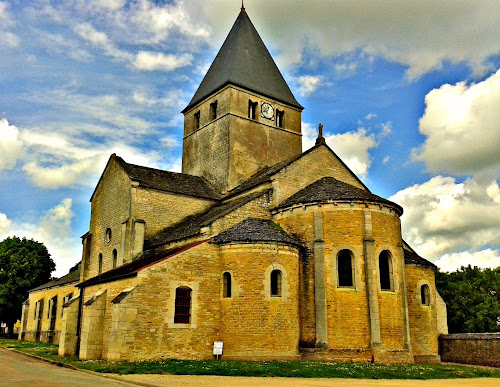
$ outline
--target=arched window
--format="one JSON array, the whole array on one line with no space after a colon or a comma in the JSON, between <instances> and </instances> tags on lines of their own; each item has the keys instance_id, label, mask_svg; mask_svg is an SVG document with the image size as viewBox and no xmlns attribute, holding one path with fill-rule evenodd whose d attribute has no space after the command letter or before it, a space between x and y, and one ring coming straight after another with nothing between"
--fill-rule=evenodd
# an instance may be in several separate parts
<instances>
[{"instance_id":1,"label":"arched window","mask_svg":"<svg viewBox=\"0 0 500 387\"><path fill-rule=\"evenodd\" d=\"M380 284L381 290L393 290L393 283L392 264L392 260L389 251L385 250L380 253L379 258L379 266Z\"/></svg>"},{"instance_id":2,"label":"arched window","mask_svg":"<svg viewBox=\"0 0 500 387\"><path fill-rule=\"evenodd\" d=\"M174 323L185 324L190 324L191 293L191 289L188 287L178 287L176 289L175 308Z\"/></svg>"},{"instance_id":3,"label":"arched window","mask_svg":"<svg viewBox=\"0 0 500 387\"><path fill-rule=\"evenodd\" d=\"M424 305L430 305L430 290L428 285L427 284L423 284L425 285L422 285L420 290L421 292L421 304Z\"/></svg>"},{"instance_id":4,"label":"arched window","mask_svg":"<svg viewBox=\"0 0 500 387\"><path fill-rule=\"evenodd\" d=\"M111 240L112 236L112 232L110 228L107 228L105 234L105 239L106 243L109 243Z\"/></svg>"},{"instance_id":5,"label":"arched window","mask_svg":"<svg viewBox=\"0 0 500 387\"><path fill-rule=\"evenodd\" d=\"M281 297L282 289L282 274L280 270L273 270L271 273L270 280L271 284L270 289L271 296L277 297Z\"/></svg>"},{"instance_id":6,"label":"arched window","mask_svg":"<svg viewBox=\"0 0 500 387\"><path fill-rule=\"evenodd\" d=\"M231 298L232 295L231 290L232 290L231 275L229 272L225 272L223 275L223 297L226 298Z\"/></svg>"},{"instance_id":7,"label":"arched window","mask_svg":"<svg viewBox=\"0 0 500 387\"><path fill-rule=\"evenodd\" d=\"M350 250L342 250L338 255L337 261L338 267L338 287L354 287L353 274L352 254Z\"/></svg>"},{"instance_id":8,"label":"arched window","mask_svg":"<svg viewBox=\"0 0 500 387\"><path fill-rule=\"evenodd\" d=\"M115 268L117 267L117 250L115 249L113 249L112 256L112 267Z\"/></svg>"},{"instance_id":9,"label":"arched window","mask_svg":"<svg viewBox=\"0 0 500 387\"><path fill-rule=\"evenodd\" d=\"M98 257L98 274L101 274L102 273L103 263L103 257L101 252Z\"/></svg>"}]
</instances>

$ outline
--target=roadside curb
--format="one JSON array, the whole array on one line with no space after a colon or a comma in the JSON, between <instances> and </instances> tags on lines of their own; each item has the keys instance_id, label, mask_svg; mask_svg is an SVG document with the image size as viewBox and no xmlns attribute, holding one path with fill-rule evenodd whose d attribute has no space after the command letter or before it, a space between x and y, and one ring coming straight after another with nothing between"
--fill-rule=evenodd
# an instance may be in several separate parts
<instances>
[{"instance_id":1,"label":"roadside curb","mask_svg":"<svg viewBox=\"0 0 500 387\"><path fill-rule=\"evenodd\" d=\"M29 357L48 363L61 367L70 369L76 371L85 373L121 382L125 384L137 385L147 387L155 387L155 385L144 383L125 380L115 376L108 374L104 373L100 373L88 370L82 369L66 363L53 360L47 359L31 354L16 350L16 349L1 347L0 348L5 350L10 351Z\"/></svg>"}]
</instances>

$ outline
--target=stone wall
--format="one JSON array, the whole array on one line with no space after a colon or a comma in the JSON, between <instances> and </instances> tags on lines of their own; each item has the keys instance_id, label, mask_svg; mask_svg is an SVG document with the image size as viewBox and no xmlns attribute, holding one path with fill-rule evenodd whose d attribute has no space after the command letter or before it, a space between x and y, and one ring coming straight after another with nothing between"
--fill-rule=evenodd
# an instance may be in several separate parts
<instances>
[{"instance_id":1,"label":"stone wall","mask_svg":"<svg viewBox=\"0 0 500 387\"><path fill-rule=\"evenodd\" d=\"M75 288L75 282L69 284L32 292L29 295L28 304L24 306L22 328L19 334L20 339L28 341L40 341L50 343L58 344L63 323L63 299L71 293L73 297L79 294L79 289ZM57 297L54 316L55 320L51 320L51 308L49 308L49 301L55 297ZM38 317L36 314L36 306L37 302L41 302L41 312Z\"/></svg>"},{"instance_id":2,"label":"stone wall","mask_svg":"<svg viewBox=\"0 0 500 387\"><path fill-rule=\"evenodd\" d=\"M183 149L183 172L194 175L203 176L213 183L218 189L224 192L238 185L263 167L271 165L301 153L301 110L289 106L268 98L263 98L258 95L237 87L230 85L200 103L185 114ZM272 103L275 108L285 112L284 128L277 128L275 119L271 120L261 117L260 110L263 101ZM255 119L248 118L248 106L249 100L258 102ZM217 102L217 118L210 120L210 104ZM194 115L199 113L200 117L199 128L194 129Z\"/></svg>"},{"instance_id":3,"label":"stone wall","mask_svg":"<svg viewBox=\"0 0 500 387\"><path fill-rule=\"evenodd\" d=\"M441 335L439 338L439 350L442 361L470 364L474 364L500 367L500 333L471 333L467 334L455 334Z\"/></svg>"},{"instance_id":4,"label":"stone wall","mask_svg":"<svg viewBox=\"0 0 500 387\"><path fill-rule=\"evenodd\" d=\"M273 205L276 206L290 196L294 194L301 189L323 177L332 177L361 189L365 189L361 182L346 167L337 156L332 153L325 145L314 149L296 161L281 170L273 176L273 182L274 196Z\"/></svg>"},{"instance_id":5,"label":"stone wall","mask_svg":"<svg viewBox=\"0 0 500 387\"><path fill-rule=\"evenodd\" d=\"M301 263L301 293L300 297L301 331L301 344L307 348L326 346L330 351L307 351L306 358L319 358L333 360L363 361L370 360L373 353L370 339L375 340L376 362L409 362L413 360L410 349L403 256L399 217L393 209L386 206L339 202L316 205L296 206L275 214L275 220L289 232L303 240L307 247ZM337 256L343 249L352 252L353 287L342 287L338 285ZM393 284L390 291L381 291L378 270L378 255L385 250L390 252L392 264L391 279ZM366 238L371 238L373 246L369 259L364 245ZM368 281L372 284L372 302L368 297ZM367 276L367 258L373 262ZM371 221L366 221L367 212ZM365 232L368 227L369 235Z\"/></svg>"},{"instance_id":6,"label":"stone wall","mask_svg":"<svg viewBox=\"0 0 500 387\"><path fill-rule=\"evenodd\" d=\"M221 323L220 338L224 343L224 359L296 359L299 355L299 304L298 300L299 268L299 252L297 248L273 243L256 243L254 244L229 244L221 247L221 278L224 272L231 273L232 283L232 292L231 297L224 298L220 287ZM270 279L272 270L280 270L282 275L280 296L271 296Z\"/></svg>"},{"instance_id":7,"label":"stone wall","mask_svg":"<svg viewBox=\"0 0 500 387\"><path fill-rule=\"evenodd\" d=\"M206 210L215 203L213 200L199 198L162 191L142 187L138 187L132 190L132 216L137 219L141 219L145 221L145 233L144 238L147 240L155 233L180 221L190 215L200 213Z\"/></svg>"},{"instance_id":8,"label":"stone wall","mask_svg":"<svg viewBox=\"0 0 500 387\"><path fill-rule=\"evenodd\" d=\"M438 334L437 309L439 298L435 285L435 274L434 269L415 265L406 265L406 278L408 298L408 304L412 347L416 362L420 362L439 361L438 348ZM421 291L421 287L426 285L429 286L430 294L430 298L429 302L422 303Z\"/></svg>"},{"instance_id":9,"label":"stone wall","mask_svg":"<svg viewBox=\"0 0 500 387\"><path fill-rule=\"evenodd\" d=\"M116 249L118 253L118 265L123 261L122 240L124 236L122 226L131 216L130 210L131 202L131 182L129 178L116 160L112 157L109 162L93 195L91 202L91 217L89 230L91 235L91 244L89 257L89 262L86 261L82 262L82 281L98 275L98 257L101 253L103 257L102 270L104 272L112 269L113 264L112 259L113 250ZM110 239L106 237L106 231L109 227L111 231Z\"/></svg>"}]
</instances>

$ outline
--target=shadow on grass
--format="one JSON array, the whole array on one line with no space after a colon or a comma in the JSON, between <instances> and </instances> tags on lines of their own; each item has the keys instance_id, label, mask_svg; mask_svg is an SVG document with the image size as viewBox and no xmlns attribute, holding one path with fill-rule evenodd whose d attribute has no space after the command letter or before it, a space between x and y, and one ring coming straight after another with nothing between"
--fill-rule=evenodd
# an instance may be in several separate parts
<instances>
[{"instance_id":1,"label":"shadow on grass","mask_svg":"<svg viewBox=\"0 0 500 387\"><path fill-rule=\"evenodd\" d=\"M148 373L157 374L194 375L245 376L276 377L326 378L396 379L429 379L472 378L487 377L500 378L500 369L495 369L447 364L414 364L392 365L376 365L364 363L341 363L318 361L245 361L213 360L200 361L167 359L160 361L108 362L97 360L82 361L75 357L66 357L62 358L57 355L57 346L45 343L0 339L0 347L10 348L46 359L71 365L78 368L103 373L126 374L143 374Z\"/></svg>"}]
</instances>

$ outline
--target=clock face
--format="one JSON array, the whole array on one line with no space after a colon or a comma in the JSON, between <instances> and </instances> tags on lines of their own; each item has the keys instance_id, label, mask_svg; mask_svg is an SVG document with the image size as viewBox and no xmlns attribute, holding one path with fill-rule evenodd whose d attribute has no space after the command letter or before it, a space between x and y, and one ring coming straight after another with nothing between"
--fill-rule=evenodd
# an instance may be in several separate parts
<instances>
[{"instance_id":1,"label":"clock face","mask_svg":"<svg viewBox=\"0 0 500 387\"><path fill-rule=\"evenodd\" d=\"M264 102L261 105L261 116L267 119L274 119L274 108L270 103Z\"/></svg>"}]
</instances>

